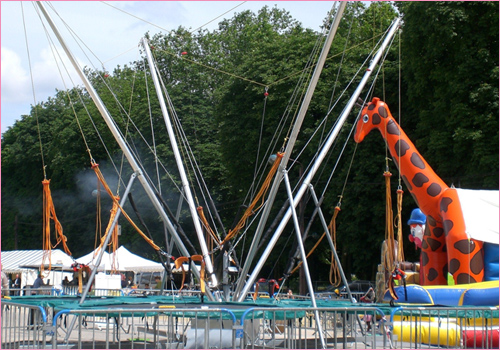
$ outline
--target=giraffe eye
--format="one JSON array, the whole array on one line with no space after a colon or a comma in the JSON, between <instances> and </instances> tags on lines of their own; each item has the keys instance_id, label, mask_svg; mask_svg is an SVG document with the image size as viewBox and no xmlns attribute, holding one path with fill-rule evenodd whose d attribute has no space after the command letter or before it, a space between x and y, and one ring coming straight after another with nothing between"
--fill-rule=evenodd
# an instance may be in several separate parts
<instances>
[{"instance_id":1,"label":"giraffe eye","mask_svg":"<svg viewBox=\"0 0 500 350\"><path fill-rule=\"evenodd\" d=\"M366 123L369 121L369 117L366 113L363 117L363 122Z\"/></svg>"}]
</instances>

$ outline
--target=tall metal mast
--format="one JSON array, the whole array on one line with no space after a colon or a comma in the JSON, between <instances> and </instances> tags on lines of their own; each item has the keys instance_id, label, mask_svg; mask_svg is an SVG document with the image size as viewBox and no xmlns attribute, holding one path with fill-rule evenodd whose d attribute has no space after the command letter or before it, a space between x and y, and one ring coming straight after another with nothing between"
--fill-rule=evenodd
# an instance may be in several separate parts
<instances>
[{"instance_id":1,"label":"tall metal mast","mask_svg":"<svg viewBox=\"0 0 500 350\"><path fill-rule=\"evenodd\" d=\"M388 33L381 46L374 57L359 84L338 120L336 125L317 157L309 172L302 183L289 208L285 214L281 222L267 246L248 280L246 285L238 296L238 301L243 301L247 292L248 292L263 266L292 215L292 212L300 201L311 183L312 179L323 161L341 129L351 110L356 102L376 65L377 65L383 53L399 26L400 18L394 19L394 21Z\"/></svg>"},{"instance_id":2,"label":"tall metal mast","mask_svg":"<svg viewBox=\"0 0 500 350\"><path fill-rule=\"evenodd\" d=\"M328 54L346 5L346 1L341 1L322 50L300 109L291 134L288 141L284 154L270 190L267 202L258 225L244 265L241 272L235 291L235 296L243 297L240 293L256 252L261 237L274 200L278 191L279 184L283 178L283 171L286 167L308 108Z\"/></svg>"},{"instance_id":3,"label":"tall metal mast","mask_svg":"<svg viewBox=\"0 0 500 350\"><path fill-rule=\"evenodd\" d=\"M160 203L143 172L128 147L120 132L115 125L110 115L99 96L81 69L69 48L68 48L57 27L46 10L41 1L36 1L37 4L53 31L76 71L80 77L100 113L131 166L137 177L155 208L171 233L180 251L186 256L190 255ZM198 269L192 269L195 275L199 280L200 276ZM213 301L213 296L207 292L209 298Z\"/></svg>"},{"instance_id":4,"label":"tall metal mast","mask_svg":"<svg viewBox=\"0 0 500 350\"><path fill-rule=\"evenodd\" d=\"M183 189L190 211L198 238L202 251L208 273L210 274L213 286L216 287L218 283L215 275L213 272L213 266L208 251L197 211L186 174L178 147L173 128L170 120L169 115L164 99L158 77L156 66L153 59L148 40L146 38L142 38L141 43L145 51L150 68L152 77L156 90L161 109L166 126L173 151L180 175Z\"/></svg>"}]
</instances>

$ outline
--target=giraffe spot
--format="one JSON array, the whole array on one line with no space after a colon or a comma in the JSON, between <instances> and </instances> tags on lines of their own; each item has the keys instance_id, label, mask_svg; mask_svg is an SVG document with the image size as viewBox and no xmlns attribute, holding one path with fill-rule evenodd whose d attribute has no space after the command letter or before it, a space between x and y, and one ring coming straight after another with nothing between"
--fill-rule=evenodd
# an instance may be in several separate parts
<instances>
[{"instance_id":1,"label":"giraffe spot","mask_svg":"<svg viewBox=\"0 0 500 350\"><path fill-rule=\"evenodd\" d=\"M375 113L372 116L372 123L373 125L377 125L381 123L381 119L379 114Z\"/></svg>"},{"instance_id":2,"label":"giraffe spot","mask_svg":"<svg viewBox=\"0 0 500 350\"><path fill-rule=\"evenodd\" d=\"M390 120L387 124L387 133L391 135L400 135L400 131L398 127L394 121L392 120Z\"/></svg>"},{"instance_id":3,"label":"giraffe spot","mask_svg":"<svg viewBox=\"0 0 500 350\"><path fill-rule=\"evenodd\" d=\"M436 226L436 224L437 224L435 219L430 215L427 215L427 223L432 226Z\"/></svg>"},{"instance_id":4,"label":"giraffe spot","mask_svg":"<svg viewBox=\"0 0 500 350\"><path fill-rule=\"evenodd\" d=\"M436 251L441 245L441 243L437 240L430 237L429 236L426 240L428 244L432 251Z\"/></svg>"},{"instance_id":5,"label":"giraffe spot","mask_svg":"<svg viewBox=\"0 0 500 350\"><path fill-rule=\"evenodd\" d=\"M460 266L460 261L457 259L451 259L450 263L449 264L450 267L449 270L450 273L453 274L457 271L459 270Z\"/></svg>"},{"instance_id":6,"label":"giraffe spot","mask_svg":"<svg viewBox=\"0 0 500 350\"><path fill-rule=\"evenodd\" d=\"M447 236L451 230L453 228L454 224L452 220L444 220L443 223L443 227L445 232L445 236Z\"/></svg>"},{"instance_id":7,"label":"giraffe spot","mask_svg":"<svg viewBox=\"0 0 500 350\"><path fill-rule=\"evenodd\" d=\"M477 282L474 277L471 276L471 275L464 273L462 273L457 276L457 284L466 284L475 283Z\"/></svg>"},{"instance_id":8,"label":"giraffe spot","mask_svg":"<svg viewBox=\"0 0 500 350\"><path fill-rule=\"evenodd\" d=\"M447 276L448 274L448 264L446 264L443 266L442 273L443 271L443 276Z\"/></svg>"},{"instance_id":9,"label":"giraffe spot","mask_svg":"<svg viewBox=\"0 0 500 350\"><path fill-rule=\"evenodd\" d=\"M432 281L438 277L438 271L437 273L436 269L432 268L430 270L429 268L428 276L428 280L431 281Z\"/></svg>"},{"instance_id":10,"label":"giraffe spot","mask_svg":"<svg viewBox=\"0 0 500 350\"><path fill-rule=\"evenodd\" d=\"M432 232L434 236L439 238L440 237L442 236L444 232L443 228L439 227L435 227Z\"/></svg>"},{"instance_id":11,"label":"giraffe spot","mask_svg":"<svg viewBox=\"0 0 500 350\"><path fill-rule=\"evenodd\" d=\"M438 196L441 191L441 187L440 185L436 183L432 183L427 189L427 193L431 196L434 197Z\"/></svg>"},{"instance_id":12,"label":"giraffe spot","mask_svg":"<svg viewBox=\"0 0 500 350\"><path fill-rule=\"evenodd\" d=\"M424 234L424 236L432 236L432 234L431 233L428 225L425 225Z\"/></svg>"},{"instance_id":13,"label":"giraffe spot","mask_svg":"<svg viewBox=\"0 0 500 350\"><path fill-rule=\"evenodd\" d=\"M465 254L470 254L475 248L475 242L471 240L464 239L459 241L454 244L454 248L458 250L460 253Z\"/></svg>"},{"instance_id":14,"label":"giraffe spot","mask_svg":"<svg viewBox=\"0 0 500 350\"><path fill-rule=\"evenodd\" d=\"M411 148L405 140L398 140L395 145L394 148L398 157L401 157L405 155L407 150L408 150ZM397 165L397 162L396 163Z\"/></svg>"},{"instance_id":15,"label":"giraffe spot","mask_svg":"<svg viewBox=\"0 0 500 350\"><path fill-rule=\"evenodd\" d=\"M368 106L368 110L370 110L370 111L374 109L375 109L376 105L374 103L370 103Z\"/></svg>"},{"instance_id":16,"label":"giraffe spot","mask_svg":"<svg viewBox=\"0 0 500 350\"><path fill-rule=\"evenodd\" d=\"M422 159L417 152L412 153L412 154L410 159L412 164L418 168L420 169L424 169L425 168L425 164Z\"/></svg>"},{"instance_id":17,"label":"giraffe spot","mask_svg":"<svg viewBox=\"0 0 500 350\"><path fill-rule=\"evenodd\" d=\"M411 185L411 183L410 183L405 175L403 175L402 178L407 187L410 192L411 192L413 187Z\"/></svg>"},{"instance_id":18,"label":"giraffe spot","mask_svg":"<svg viewBox=\"0 0 500 350\"><path fill-rule=\"evenodd\" d=\"M412 182L415 186L420 188L421 187L430 180L422 173L418 173L413 177Z\"/></svg>"},{"instance_id":19,"label":"giraffe spot","mask_svg":"<svg viewBox=\"0 0 500 350\"><path fill-rule=\"evenodd\" d=\"M449 205L454 201L451 198L447 197L443 197L440 203L440 210L444 212L447 212Z\"/></svg>"},{"instance_id":20,"label":"giraffe spot","mask_svg":"<svg viewBox=\"0 0 500 350\"><path fill-rule=\"evenodd\" d=\"M380 106L378 109L378 113L384 118L387 118L388 117L388 113L387 109L384 106Z\"/></svg>"},{"instance_id":21,"label":"giraffe spot","mask_svg":"<svg viewBox=\"0 0 500 350\"><path fill-rule=\"evenodd\" d=\"M429 258L427 253L424 250L423 252L422 250L421 255L422 266L426 266L429 262Z\"/></svg>"},{"instance_id":22,"label":"giraffe spot","mask_svg":"<svg viewBox=\"0 0 500 350\"><path fill-rule=\"evenodd\" d=\"M421 247L423 250L427 250L429 246L426 240L424 239L422 242Z\"/></svg>"},{"instance_id":23,"label":"giraffe spot","mask_svg":"<svg viewBox=\"0 0 500 350\"><path fill-rule=\"evenodd\" d=\"M471 259L470 264L471 272L477 275L483 271L484 267L484 260L483 251L479 249L479 252L475 254L473 258Z\"/></svg>"}]
</instances>

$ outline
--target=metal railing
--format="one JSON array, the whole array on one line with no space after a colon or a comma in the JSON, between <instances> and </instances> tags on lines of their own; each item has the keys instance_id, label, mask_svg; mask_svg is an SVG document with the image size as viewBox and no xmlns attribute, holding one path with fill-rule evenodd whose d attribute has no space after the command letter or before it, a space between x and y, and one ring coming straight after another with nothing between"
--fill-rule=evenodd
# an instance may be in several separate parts
<instances>
[{"instance_id":1,"label":"metal railing","mask_svg":"<svg viewBox=\"0 0 500 350\"><path fill-rule=\"evenodd\" d=\"M147 306L137 304L104 309L86 308L75 310L64 310L54 313L52 308L44 308L5 300L2 304L2 337L1 348L75 348L82 349L107 348L126 349L149 348L205 348L317 349L322 347L319 334L321 332L327 348L359 349L374 348L380 349L463 348L487 349L498 348L498 307L460 307L452 308L416 307L378 308L374 305L360 304L350 307L258 307L230 305L231 309L202 305L192 308L185 307L181 304L173 305L152 304ZM318 311L319 321L315 316Z\"/></svg>"}]
</instances>

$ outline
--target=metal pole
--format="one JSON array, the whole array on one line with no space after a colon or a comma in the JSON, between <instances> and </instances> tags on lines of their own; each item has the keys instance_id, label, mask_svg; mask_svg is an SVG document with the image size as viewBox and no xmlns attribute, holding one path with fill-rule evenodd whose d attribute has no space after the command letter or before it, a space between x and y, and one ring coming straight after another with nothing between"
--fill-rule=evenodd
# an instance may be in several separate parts
<instances>
[{"instance_id":1,"label":"metal pole","mask_svg":"<svg viewBox=\"0 0 500 350\"><path fill-rule=\"evenodd\" d=\"M115 125L109 113L93 87L78 65L78 64L59 32L55 24L40 0L35 2L39 7L67 55L86 88L89 94L99 110L103 118L118 144L126 157L152 203L176 241L178 247L185 256L190 256L187 250L161 205L159 201L131 152L121 134ZM200 278L199 272L195 269L193 272L198 279ZM209 293L208 297L213 301L213 296Z\"/></svg>"},{"instance_id":2,"label":"metal pole","mask_svg":"<svg viewBox=\"0 0 500 350\"><path fill-rule=\"evenodd\" d=\"M238 301L243 301L246 294L250 288L271 252L284 229L291 215L291 207L296 207L323 161L336 138L349 114L372 72L374 68L377 64L381 57L383 52L388 45L390 40L399 26L400 18L394 19L394 21L384 41L372 61L364 75L360 83L340 116L336 125L332 132L326 141L323 148L319 154L299 189L293 201L292 206L290 206L272 238L271 239L256 265L253 272L248 279L246 284L242 291L238 297Z\"/></svg>"},{"instance_id":3,"label":"metal pole","mask_svg":"<svg viewBox=\"0 0 500 350\"><path fill-rule=\"evenodd\" d=\"M282 179L282 172L286 167L305 116L321 73L329 51L334 38L344 10L346 6L346 1L341 1L337 12L324 45L317 64L314 71L296 120L277 173L275 177L269 193L268 199L259 222L245 262L240 275L234 295L240 298L247 293L240 293L251 265L256 254L258 245L267 221L270 211L278 190L279 185ZM253 280L248 282L252 284Z\"/></svg>"},{"instance_id":4,"label":"metal pole","mask_svg":"<svg viewBox=\"0 0 500 350\"><path fill-rule=\"evenodd\" d=\"M297 239L298 245L300 252L304 269L305 279L306 279L309 292L311 299L312 306L316 309L314 313L315 313L316 324L323 350L326 348L323 332L322 331L321 322L317 308L314 291L311 279L307 261L307 257L302 240L302 233L295 208L294 206L290 207L295 228ZM291 203L293 200L293 195L288 176L287 170L283 171L284 176L284 180L289 200Z\"/></svg>"},{"instance_id":5,"label":"metal pole","mask_svg":"<svg viewBox=\"0 0 500 350\"><path fill-rule=\"evenodd\" d=\"M348 296L351 301L353 301L352 295L346 278L340 261L337 254L336 249L332 240L328 229L328 225L325 219L323 214L317 197L312 184L309 185L310 192L313 198L313 200L318 209L318 213L321 222L325 230L328 242L333 253L336 262L340 272L341 278L348 292Z\"/></svg>"},{"instance_id":6,"label":"metal pole","mask_svg":"<svg viewBox=\"0 0 500 350\"><path fill-rule=\"evenodd\" d=\"M79 302L81 305L85 300L88 293L93 280L94 280L96 273L101 262L103 254L104 254L105 248L108 244L111 238L112 234L111 234L121 214L121 210L119 207L116 214L114 218L107 235L103 244L102 243L102 248L99 252L95 266L91 273L87 284ZM132 173L120 203L120 206L123 207L127 199L127 197L131 189L133 183L136 177L136 173Z\"/></svg>"},{"instance_id":7,"label":"metal pole","mask_svg":"<svg viewBox=\"0 0 500 350\"><path fill-rule=\"evenodd\" d=\"M206 267L211 279L213 287L217 287L217 279L213 271L213 267L205 241L197 210L193 198L186 173L184 168L173 128L169 116L168 110L165 103L157 74L156 66L153 61L149 43L146 38L142 38L141 43L145 51L148 62L150 67L152 79L155 86L157 95L171 144L172 148L179 172L182 184L194 225L195 229L205 262Z\"/></svg>"}]
</instances>

